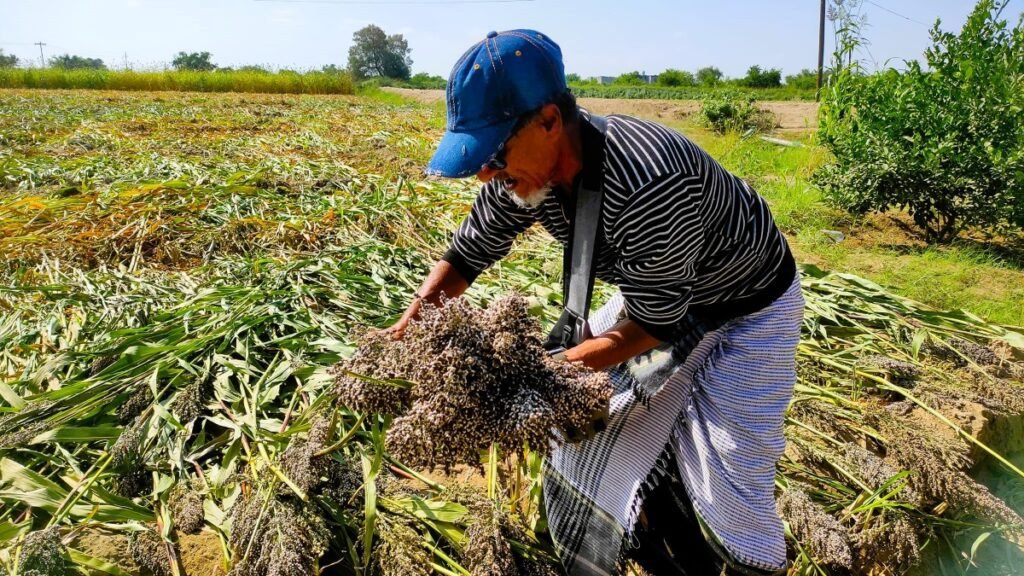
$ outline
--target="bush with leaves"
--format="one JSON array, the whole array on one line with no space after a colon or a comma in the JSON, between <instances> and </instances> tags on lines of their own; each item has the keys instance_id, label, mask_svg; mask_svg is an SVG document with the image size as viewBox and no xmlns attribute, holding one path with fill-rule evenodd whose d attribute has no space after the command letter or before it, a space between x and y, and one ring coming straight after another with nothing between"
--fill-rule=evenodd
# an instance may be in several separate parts
<instances>
[{"instance_id":1,"label":"bush with leaves","mask_svg":"<svg viewBox=\"0 0 1024 576\"><path fill-rule=\"evenodd\" d=\"M759 66L755 65L749 68L745 77L739 80L741 85L754 88L776 88L781 86L781 69L763 69Z\"/></svg>"},{"instance_id":2,"label":"bush with leaves","mask_svg":"<svg viewBox=\"0 0 1024 576\"><path fill-rule=\"evenodd\" d=\"M830 201L855 213L905 208L930 241L949 242L965 227L982 227L993 232L1024 225L1024 17L1012 29L1001 16L1006 0L980 0L959 35L940 31L938 21L931 32L933 46L925 52L926 68L915 61L907 62L905 71L890 69L872 76L859 75L857 65L843 67L824 92L819 121L821 141L836 158L815 175ZM849 54L837 54L837 63Z\"/></svg>"},{"instance_id":3,"label":"bush with leaves","mask_svg":"<svg viewBox=\"0 0 1024 576\"><path fill-rule=\"evenodd\" d=\"M638 86L642 86L648 84L645 75L643 75L638 71L633 71L622 74L613 80L613 85Z\"/></svg>"},{"instance_id":4,"label":"bush with leaves","mask_svg":"<svg viewBox=\"0 0 1024 576\"><path fill-rule=\"evenodd\" d=\"M705 87L712 87L717 85L723 80L723 74L721 70L714 66L709 66L698 69L695 75L698 84Z\"/></svg>"},{"instance_id":5,"label":"bush with leaves","mask_svg":"<svg viewBox=\"0 0 1024 576\"><path fill-rule=\"evenodd\" d=\"M211 61L212 55L208 51L187 53L182 51L175 56L172 62L172 66L177 70L202 71L212 71L218 67Z\"/></svg>"},{"instance_id":6,"label":"bush with leaves","mask_svg":"<svg viewBox=\"0 0 1024 576\"><path fill-rule=\"evenodd\" d=\"M17 66L18 62L18 57L15 55L5 55L2 49L0 49L0 68L12 68Z\"/></svg>"},{"instance_id":7,"label":"bush with leaves","mask_svg":"<svg viewBox=\"0 0 1024 576\"><path fill-rule=\"evenodd\" d=\"M695 86L697 83L696 79L692 73L674 69L668 69L658 75L657 84L661 86L677 87L682 86Z\"/></svg>"},{"instance_id":8,"label":"bush with leaves","mask_svg":"<svg viewBox=\"0 0 1024 576\"><path fill-rule=\"evenodd\" d=\"M785 76L785 85L789 87L810 90L817 90L817 71L804 68L797 74ZM823 76L823 82L827 83L831 71L825 70Z\"/></svg>"},{"instance_id":9,"label":"bush with leaves","mask_svg":"<svg viewBox=\"0 0 1024 576\"><path fill-rule=\"evenodd\" d=\"M106 67L102 59L81 57L77 55L64 54L49 59L50 67L68 70L78 70L82 69L97 70L105 70Z\"/></svg>"},{"instance_id":10,"label":"bush with leaves","mask_svg":"<svg viewBox=\"0 0 1024 576\"><path fill-rule=\"evenodd\" d=\"M702 99L700 117L703 123L715 131L721 133L732 131L740 132L752 129L760 131L768 131L775 127L776 122L774 116L769 112L759 108L755 105L756 99L752 96L726 92L710 94Z\"/></svg>"}]
</instances>

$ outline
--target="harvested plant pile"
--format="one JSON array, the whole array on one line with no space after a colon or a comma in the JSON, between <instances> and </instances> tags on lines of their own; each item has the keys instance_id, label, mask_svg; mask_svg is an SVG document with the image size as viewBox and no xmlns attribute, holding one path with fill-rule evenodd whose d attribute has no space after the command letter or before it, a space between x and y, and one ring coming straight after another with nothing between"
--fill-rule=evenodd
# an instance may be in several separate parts
<instances>
[{"instance_id":1,"label":"harvested plant pile","mask_svg":"<svg viewBox=\"0 0 1024 576\"><path fill-rule=\"evenodd\" d=\"M541 345L539 323L529 315L527 300L513 296L499 299L484 311L461 299L446 300L441 306L425 306L418 321L412 323L400 341L380 333L368 335L354 356L335 367L338 402L358 410L397 416L389 430L388 451L409 465L432 467L436 465L479 464L479 455L493 444L513 454L526 445L540 454L546 453L556 430L583 429L611 397L612 389L607 376L580 365L550 359ZM399 378L414 384L405 386L393 382Z\"/></svg>"},{"instance_id":2,"label":"harvested plant pile","mask_svg":"<svg viewBox=\"0 0 1024 576\"><path fill-rule=\"evenodd\" d=\"M401 309L474 196L471 187L416 180L440 129L427 109L383 105L369 100L160 94L11 92L0 95L0 345L0 573L80 574L95 569L101 559L134 574L130 559L103 556L79 543L100 533L116 535L154 574L181 571L191 538L207 538L224 557L188 574L357 572L381 575L499 573L514 565L523 574L549 573L553 566L540 512L542 457L519 444L488 452L487 496L421 476L385 448L396 443L388 419L338 402L333 367L346 358L355 374L379 368L353 356L355 326L387 325ZM790 574L903 574L920 558L923 574L1013 573L1024 561L1013 541L1024 492L1020 463L995 445L1024 413L1024 335L961 312L942 312L894 295L861 278L805 268L803 282L808 305L798 359L800 377L785 428L790 444L779 468L780 505L792 531ZM523 247L478 280L466 297L483 307L502 294L525 289L542 302L557 288L558 250L531 232ZM397 388L384 405L410 409L415 389ZM975 480L978 466L999 473L997 494ZM522 353L486 338L496 357ZM493 336L496 324L481 323L474 329ZM530 428L541 449L547 436Z\"/></svg>"}]
</instances>

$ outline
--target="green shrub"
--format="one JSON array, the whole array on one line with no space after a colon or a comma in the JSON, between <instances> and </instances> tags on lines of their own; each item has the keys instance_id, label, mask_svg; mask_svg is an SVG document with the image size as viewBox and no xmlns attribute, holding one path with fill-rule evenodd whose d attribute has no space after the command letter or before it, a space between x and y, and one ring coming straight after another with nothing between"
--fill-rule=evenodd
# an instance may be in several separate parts
<instances>
[{"instance_id":1,"label":"green shrub","mask_svg":"<svg viewBox=\"0 0 1024 576\"><path fill-rule=\"evenodd\" d=\"M749 68L745 77L740 79L740 83L745 86L753 88L775 88L781 86L781 69L772 69L762 70L760 66L754 65Z\"/></svg>"},{"instance_id":2,"label":"green shrub","mask_svg":"<svg viewBox=\"0 0 1024 576\"><path fill-rule=\"evenodd\" d=\"M807 90L817 90L817 72L814 70L802 69L800 73L793 75L787 75L785 78L785 86L788 87ZM830 71L826 70L823 79L823 83L827 83Z\"/></svg>"},{"instance_id":3,"label":"green shrub","mask_svg":"<svg viewBox=\"0 0 1024 576\"><path fill-rule=\"evenodd\" d=\"M749 130L768 131L775 127L775 118L770 112L760 109L755 104L756 100L753 96L724 92L720 92L704 97L701 101L701 113L700 117L703 123L717 132L722 133L733 131L745 131Z\"/></svg>"},{"instance_id":4,"label":"green shrub","mask_svg":"<svg viewBox=\"0 0 1024 576\"><path fill-rule=\"evenodd\" d=\"M711 66L698 69L696 73L696 79L699 84L706 87L716 86L723 79L723 73L717 67Z\"/></svg>"},{"instance_id":5,"label":"green shrub","mask_svg":"<svg viewBox=\"0 0 1024 576\"><path fill-rule=\"evenodd\" d=\"M672 69L668 69L658 75L657 82L659 86L677 87L686 86L693 86L697 83L693 74L689 72Z\"/></svg>"},{"instance_id":6,"label":"green shrub","mask_svg":"<svg viewBox=\"0 0 1024 576\"><path fill-rule=\"evenodd\" d=\"M840 71L824 94L819 120L819 139L835 155L835 162L824 166L815 176L829 200L857 214L898 208L907 210L930 241L943 242L953 239L963 228L979 226L994 232L1024 225L1024 17L1012 29L999 17L1007 1L980 0L959 35L940 31L938 22L931 32L933 46L926 51L927 68L912 60L903 72L892 69L870 76L857 75L849 68Z\"/></svg>"},{"instance_id":7,"label":"green shrub","mask_svg":"<svg viewBox=\"0 0 1024 576\"><path fill-rule=\"evenodd\" d=\"M410 88L423 89L445 89L447 83L446 79L440 76L433 76L421 71L411 77L407 84Z\"/></svg>"},{"instance_id":8,"label":"green shrub","mask_svg":"<svg viewBox=\"0 0 1024 576\"><path fill-rule=\"evenodd\" d=\"M643 86L648 84L639 71L633 71L631 72L625 73L615 78L613 82L614 85L627 86Z\"/></svg>"}]
</instances>

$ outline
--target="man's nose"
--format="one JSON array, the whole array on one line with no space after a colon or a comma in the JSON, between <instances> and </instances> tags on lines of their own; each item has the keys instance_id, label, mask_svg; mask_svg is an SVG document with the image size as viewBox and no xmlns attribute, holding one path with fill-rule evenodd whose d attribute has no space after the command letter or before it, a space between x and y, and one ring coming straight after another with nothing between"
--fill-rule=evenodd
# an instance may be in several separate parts
<instances>
[{"instance_id":1,"label":"man's nose","mask_svg":"<svg viewBox=\"0 0 1024 576\"><path fill-rule=\"evenodd\" d=\"M497 175L499 171L489 167L485 165L481 167L481 170L477 173L477 177L480 181L485 183L492 179Z\"/></svg>"}]
</instances>

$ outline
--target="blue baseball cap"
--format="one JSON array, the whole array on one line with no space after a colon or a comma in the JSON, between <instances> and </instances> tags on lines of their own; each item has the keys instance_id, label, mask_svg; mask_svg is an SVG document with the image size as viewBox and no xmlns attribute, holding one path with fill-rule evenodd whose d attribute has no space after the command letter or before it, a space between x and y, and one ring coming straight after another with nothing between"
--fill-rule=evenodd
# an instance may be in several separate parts
<instances>
[{"instance_id":1,"label":"blue baseball cap","mask_svg":"<svg viewBox=\"0 0 1024 576\"><path fill-rule=\"evenodd\" d=\"M495 154L510 136L518 119L523 115L539 108L567 90L561 51L558 45L545 35L533 30L519 29L501 32L489 32L485 39L472 47L455 63L446 88L447 130L426 170L427 174L460 178L476 174L490 157Z\"/></svg>"}]
</instances>

